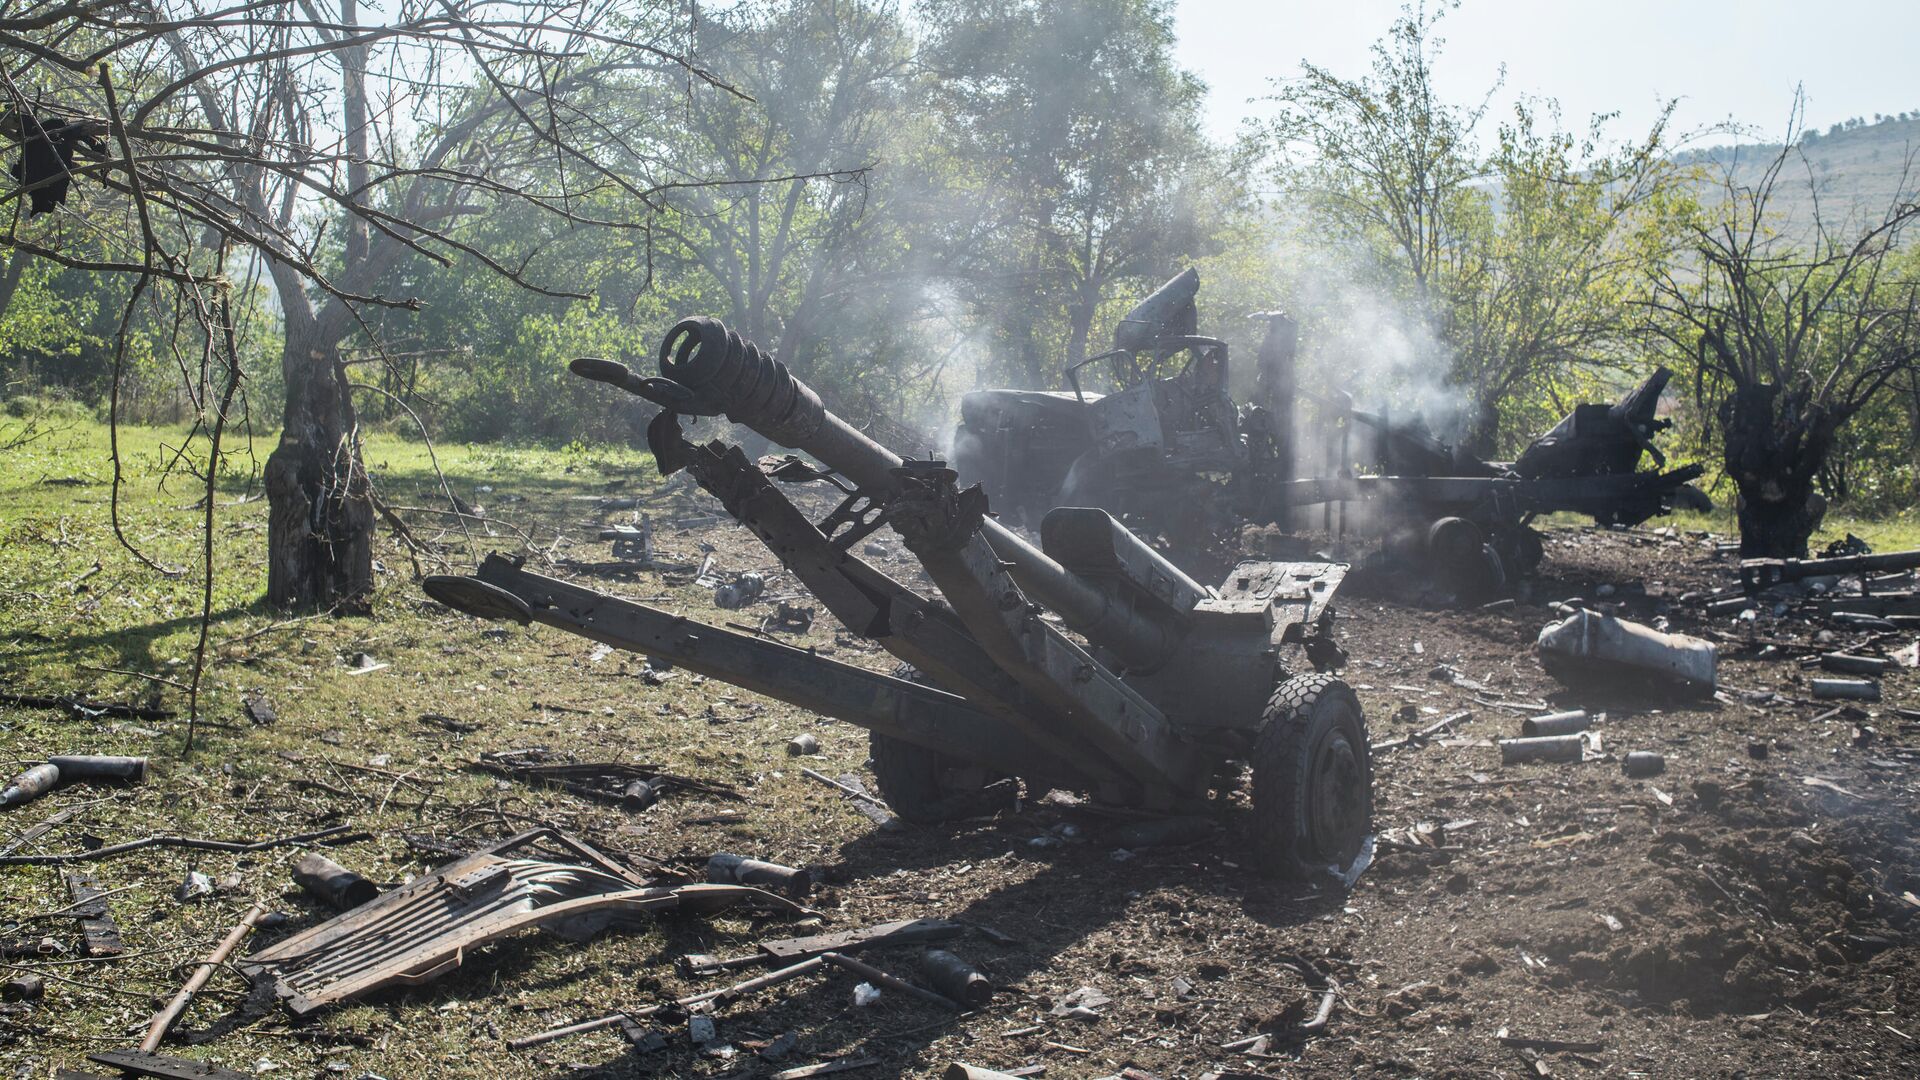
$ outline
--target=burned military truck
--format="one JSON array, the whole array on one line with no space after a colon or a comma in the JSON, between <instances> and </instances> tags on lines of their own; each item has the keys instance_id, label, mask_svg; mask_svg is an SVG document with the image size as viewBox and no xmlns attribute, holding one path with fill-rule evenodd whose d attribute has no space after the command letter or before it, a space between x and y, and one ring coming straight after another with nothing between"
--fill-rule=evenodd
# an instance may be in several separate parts
<instances>
[{"instance_id":1,"label":"burned military truck","mask_svg":"<svg viewBox=\"0 0 1920 1080\"><path fill-rule=\"evenodd\" d=\"M1511 463L1485 461L1439 439L1417 416L1394 418L1298 391L1296 381L1297 325L1283 314L1260 313L1267 329L1256 359L1253 398L1238 406L1228 392L1228 343L1196 334L1198 273L1189 268L1137 305L1115 330L1113 348L1065 370L1066 391L982 390L963 396L952 457L963 479L981 482L1010 520L1032 523L1054 506L1098 506L1189 551L1243 523L1288 525L1296 507L1366 503L1398 553L1432 561L1464 592L1483 592L1533 569L1541 557L1540 538L1530 525L1538 515L1563 511L1583 514L1604 525L1632 525L1672 510L1677 500L1701 500L1687 484L1702 473L1699 465L1661 472L1666 460L1651 440L1670 423L1657 415L1658 400L1671 374L1664 367L1612 404L1582 404ZM1299 477L1295 407L1298 398L1318 406L1321 475ZM1094 364L1104 364L1115 390L1102 395L1083 388L1082 373ZM1655 469L1639 469L1648 454Z\"/></svg>"},{"instance_id":2,"label":"burned military truck","mask_svg":"<svg viewBox=\"0 0 1920 1080\"><path fill-rule=\"evenodd\" d=\"M983 488L961 486L942 460L903 460L824 408L817 394L760 349L709 318L678 323L661 345L659 377L642 377L609 360L576 360L573 370L661 405L647 438L663 475L685 470L758 537L849 631L874 640L909 668L884 674L529 572L516 560L493 555L472 575L429 578L429 595L469 614L556 627L867 728L880 792L901 818L924 823L976 812L1016 788L1074 790L1111 804L1185 813L1211 810L1247 765L1251 773L1251 848L1267 868L1290 877L1350 868L1362 852L1372 813L1370 747L1360 703L1336 672L1346 661L1333 636L1333 599L1347 568L1332 562L1240 562L1217 588L1199 584L1098 508L1053 509L1041 521L1037 547L994 520ZM813 458L753 461L737 445L689 442L680 418L720 415ZM859 557L862 538L891 527L924 569L938 595L917 592ZM780 488L788 484L832 485L839 506L815 523Z\"/></svg>"}]
</instances>

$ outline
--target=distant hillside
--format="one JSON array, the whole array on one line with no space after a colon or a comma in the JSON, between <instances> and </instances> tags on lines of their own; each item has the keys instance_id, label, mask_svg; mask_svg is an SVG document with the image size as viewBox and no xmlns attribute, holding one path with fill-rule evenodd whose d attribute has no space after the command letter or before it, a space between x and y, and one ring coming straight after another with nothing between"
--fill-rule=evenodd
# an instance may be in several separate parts
<instances>
[{"instance_id":1,"label":"distant hillside","mask_svg":"<svg viewBox=\"0 0 1920 1080\"><path fill-rule=\"evenodd\" d=\"M1856 120L1806 134L1783 169L1772 200L1784 231L1800 234L1810 233L1817 201L1819 217L1834 231L1844 234L1879 221L1895 198L1920 198L1920 111L1870 120ZM1753 185L1782 149L1780 144L1749 143L1684 152L1675 159L1683 164L1701 166L1715 186L1729 168L1738 184Z\"/></svg>"}]
</instances>

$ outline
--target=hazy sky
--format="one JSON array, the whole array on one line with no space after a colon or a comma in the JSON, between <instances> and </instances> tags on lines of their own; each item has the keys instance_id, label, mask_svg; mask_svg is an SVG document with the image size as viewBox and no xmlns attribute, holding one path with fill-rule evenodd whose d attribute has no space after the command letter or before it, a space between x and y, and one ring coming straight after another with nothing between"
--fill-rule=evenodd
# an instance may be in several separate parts
<instances>
[{"instance_id":1,"label":"hazy sky","mask_svg":"<svg viewBox=\"0 0 1920 1080\"><path fill-rule=\"evenodd\" d=\"M1688 130L1727 120L1758 126L1772 139L1784 128L1796 82L1806 87L1808 121L1823 128L1847 117L1920 110L1920 73L1914 62L1920 5L1909 0L1635 0L1467 0L1439 24L1446 46L1435 75L1442 92L1455 101L1478 100L1506 64L1506 101L1516 92L1557 97L1571 127L1595 112L1619 111L1621 118L1608 129L1618 138L1645 132L1662 98L1681 97L1678 124ZM1246 101L1270 93L1270 78L1297 74L1302 57L1347 77L1365 73L1369 45L1385 32L1402 5L1394 0L1176 0L1180 60L1209 83L1208 128L1215 137L1231 136L1244 116L1271 108Z\"/></svg>"}]
</instances>

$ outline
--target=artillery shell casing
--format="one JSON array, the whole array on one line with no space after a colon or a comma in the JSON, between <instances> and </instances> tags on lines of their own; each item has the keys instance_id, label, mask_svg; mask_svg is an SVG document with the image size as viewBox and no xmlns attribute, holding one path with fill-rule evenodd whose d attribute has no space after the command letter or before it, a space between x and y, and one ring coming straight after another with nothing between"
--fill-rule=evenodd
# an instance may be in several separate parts
<instances>
[{"instance_id":1,"label":"artillery shell casing","mask_svg":"<svg viewBox=\"0 0 1920 1080\"><path fill-rule=\"evenodd\" d=\"M145 782L148 768L148 759L144 757L119 756L76 755L50 757L47 762L59 768L62 779L66 782L95 781L117 781L131 783Z\"/></svg>"},{"instance_id":2,"label":"artillery shell casing","mask_svg":"<svg viewBox=\"0 0 1920 1080\"><path fill-rule=\"evenodd\" d=\"M0 792L0 806L20 805L40 797L60 782L60 769L51 763L35 766L16 776L5 790Z\"/></svg>"},{"instance_id":3,"label":"artillery shell casing","mask_svg":"<svg viewBox=\"0 0 1920 1080\"><path fill-rule=\"evenodd\" d=\"M1586 710L1574 710L1525 719L1522 724L1522 736L1529 738L1570 735L1585 732L1591 725L1591 717Z\"/></svg>"},{"instance_id":4,"label":"artillery shell casing","mask_svg":"<svg viewBox=\"0 0 1920 1080\"><path fill-rule=\"evenodd\" d=\"M1584 754L1585 739L1578 734L1529 738L1507 739L1499 740L1503 766L1534 761L1547 762L1579 762Z\"/></svg>"},{"instance_id":5,"label":"artillery shell casing","mask_svg":"<svg viewBox=\"0 0 1920 1080\"><path fill-rule=\"evenodd\" d=\"M922 969L935 990L947 997L969 1007L979 1007L989 1003L994 993L994 987L989 979L965 960L952 952L940 949L927 949L921 959Z\"/></svg>"},{"instance_id":6,"label":"artillery shell casing","mask_svg":"<svg viewBox=\"0 0 1920 1080\"><path fill-rule=\"evenodd\" d=\"M1655 752L1640 751L1628 753L1622 761L1622 771L1628 778L1645 778L1661 774L1665 769L1665 759L1663 755Z\"/></svg>"},{"instance_id":7,"label":"artillery shell casing","mask_svg":"<svg viewBox=\"0 0 1920 1080\"><path fill-rule=\"evenodd\" d=\"M297 862L294 875L296 884L337 910L349 910L379 897L379 888L375 883L317 853L308 853Z\"/></svg>"},{"instance_id":8,"label":"artillery shell casing","mask_svg":"<svg viewBox=\"0 0 1920 1080\"><path fill-rule=\"evenodd\" d=\"M804 897L810 893L812 883L809 871L722 852L711 856L707 865L707 879L709 883L754 885L770 888L791 897Z\"/></svg>"},{"instance_id":9,"label":"artillery shell casing","mask_svg":"<svg viewBox=\"0 0 1920 1080\"><path fill-rule=\"evenodd\" d=\"M1844 653L1833 653L1820 656L1820 666L1827 671L1839 673L1861 675L1882 675L1891 667L1891 662L1883 658L1863 656Z\"/></svg>"},{"instance_id":10,"label":"artillery shell casing","mask_svg":"<svg viewBox=\"0 0 1920 1080\"><path fill-rule=\"evenodd\" d=\"M1817 699L1844 699L1868 701L1879 701L1881 696L1879 684L1868 680L1836 679L1815 679L1811 681L1813 696Z\"/></svg>"}]
</instances>

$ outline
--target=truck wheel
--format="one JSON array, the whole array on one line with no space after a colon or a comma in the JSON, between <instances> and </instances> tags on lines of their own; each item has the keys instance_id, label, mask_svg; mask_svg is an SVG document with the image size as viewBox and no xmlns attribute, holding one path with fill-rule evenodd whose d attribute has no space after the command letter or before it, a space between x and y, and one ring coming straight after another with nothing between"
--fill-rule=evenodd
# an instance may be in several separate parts
<instances>
[{"instance_id":1,"label":"truck wheel","mask_svg":"<svg viewBox=\"0 0 1920 1080\"><path fill-rule=\"evenodd\" d=\"M1371 771L1369 742L1361 706L1349 685L1332 675L1315 674L1295 677L1282 683L1271 696L1251 754L1254 854L1265 871L1276 876L1301 880L1326 869L1343 874L1359 855L1371 827Z\"/></svg>"},{"instance_id":2,"label":"truck wheel","mask_svg":"<svg viewBox=\"0 0 1920 1080\"><path fill-rule=\"evenodd\" d=\"M930 825L961 818L991 813L1012 802L1017 790L1013 782L982 774L982 770L938 752L873 731L869 733L870 763L881 795L899 818L916 825Z\"/></svg>"}]
</instances>

